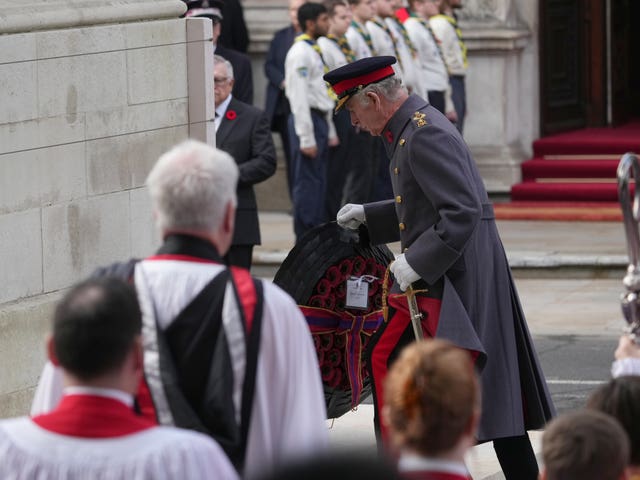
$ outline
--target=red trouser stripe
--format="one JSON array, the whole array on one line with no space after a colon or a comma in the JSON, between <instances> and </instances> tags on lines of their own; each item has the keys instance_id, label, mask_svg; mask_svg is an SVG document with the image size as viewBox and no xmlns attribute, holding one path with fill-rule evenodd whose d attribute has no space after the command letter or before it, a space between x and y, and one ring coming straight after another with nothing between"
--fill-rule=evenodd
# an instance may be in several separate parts
<instances>
[{"instance_id":1,"label":"red trouser stripe","mask_svg":"<svg viewBox=\"0 0 640 480\"><path fill-rule=\"evenodd\" d=\"M377 409L376 413L378 420L382 418L380 414L384 405L384 390L383 385L387 374L389 358L394 352L403 348L406 344L400 344L400 340L406 329L410 328L410 316L405 295L389 295L389 305L396 310L383 328L386 327L373 348L371 356L371 374L373 378L376 396ZM416 297L419 309L424 315L422 327L425 338L434 338L440 314L441 303L439 299L424 297ZM388 433L385 425L380 421L380 430L383 443L386 444L388 439Z\"/></svg>"}]
</instances>

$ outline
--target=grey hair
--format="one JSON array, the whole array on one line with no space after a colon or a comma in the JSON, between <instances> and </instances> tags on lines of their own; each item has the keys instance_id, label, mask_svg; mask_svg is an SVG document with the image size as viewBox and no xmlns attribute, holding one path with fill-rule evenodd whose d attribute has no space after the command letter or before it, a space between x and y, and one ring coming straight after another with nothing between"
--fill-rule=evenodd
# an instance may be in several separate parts
<instances>
[{"instance_id":1,"label":"grey hair","mask_svg":"<svg viewBox=\"0 0 640 480\"><path fill-rule=\"evenodd\" d=\"M367 85L353 96L360 104L364 106L368 105L370 101L366 93L373 92L391 102L397 101L406 90L401 80L397 75L393 75L378 82Z\"/></svg>"},{"instance_id":2,"label":"grey hair","mask_svg":"<svg viewBox=\"0 0 640 480\"><path fill-rule=\"evenodd\" d=\"M234 79L234 73L232 64L226 59L223 57L219 55L214 55L214 65L218 63L222 63L226 67L228 79Z\"/></svg>"},{"instance_id":3,"label":"grey hair","mask_svg":"<svg viewBox=\"0 0 640 480\"><path fill-rule=\"evenodd\" d=\"M236 204L236 186L239 174L237 165L230 155L199 141L188 140L179 144L161 156L152 169L146 181L156 216L156 224L162 230L192 230L210 232L216 231L222 224L228 203Z\"/></svg>"}]
</instances>

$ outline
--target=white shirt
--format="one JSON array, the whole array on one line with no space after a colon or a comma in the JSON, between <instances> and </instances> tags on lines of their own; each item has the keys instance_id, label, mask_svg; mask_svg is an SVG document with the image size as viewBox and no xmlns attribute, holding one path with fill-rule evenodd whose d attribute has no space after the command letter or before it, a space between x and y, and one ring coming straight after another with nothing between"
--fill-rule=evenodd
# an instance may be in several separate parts
<instances>
[{"instance_id":1,"label":"white shirt","mask_svg":"<svg viewBox=\"0 0 640 480\"><path fill-rule=\"evenodd\" d=\"M348 41L358 60L365 58L373 57L373 54L367 43L365 39L352 24L349 27L345 35ZM368 34L369 32L366 26L354 21L354 22L358 24L364 33Z\"/></svg>"},{"instance_id":2,"label":"white shirt","mask_svg":"<svg viewBox=\"0 0 640 480\"><path fill-rule=\"evenodd\" d=\"M319 367L309 328L300 310L289 295L274 284L264 281L263 318L253 408L248 437L244 473L249 477L289 460L322 452L328 446L328 431L325 423L326 411ZM176 317L224 267L217 264L164 260L160 261L143 261L135 267L136 288L150 293L154 299L160 327L166 329ZM55 407L60 397L55 399L50 395L36 395L31 413L41 413ZM49 364L43 373L40 384L51 386L61 382L61 375ZM148 315L150 307L139 294L143 315ZM139 280L142 271L146 280L143 285ZM37 403L40 399L48 399L49 404ZM59 375L59 380L52 380L51 375Z\"/></svg>"},{"instance_id":3,"label":"white shirt","mask_svg":"<svg viewBox=\"0 0 640 480\"><path fill-rule=\"evenodd\" d=\"M429 472L427 471L448 473L465 477L469 476L469 473L464 463L455 462L446 460L435 459L409 454L403 453L398 462L398 471L401 472Z\"/></svg>"},{"instance_id":4,"label":"white shirt","mask_svg":"<svg viewBox=\"0 0 640 480\"><path fill-rule=\"evenodd\" d=\"M458 37L454 27L443 15L437 15L429 18L429 22L435 35L440 41L443 55L451 75L466 75L466 69Z\"/></svg>"},{"instance_id":5,"label":"white shirt","mask_svg":"<svg viewBox=\"0 0 640 480\"><path fill-rule=\"evenodd\" d=\"M322 51L325 62L331 71L348 63L346 58L339 45L332 39L325 37L319 37L317 42Z\"/></svg>"},{"instance_id":6,"label":"white shirt","mask_svg":"<svg viewBox=\"0 0 640 480\"><path fill-rule=\"evenodd\" d=\"M387 26L384 20L379 17L375 17L374 20L368 21L366 25L371 35L373 46L378 56L392 56L397 58L400 53L396 54L396 47L394 43L394 37L390 36L384 28L376 23ZM403 67L399 61L392 65L397 76L404 82L404 78Z\"/></svg>"},{"instance_id":7,"label":"white shirt","mask_svg":"<svg viewBox=\"0 0 640 480\"><path fill-rule=\"evenodd\" d=\"M229 104L232 98L232 94L229 94L227 98L215 109L215 117L214 121L215 131L217 131L221 123L222 119L225 114Z\"/></svg>"},{"instance_id":8,"label":"white shirt","mask_svg":"<svg viewBox=\"0 0 640 480\"><path fill-rule=\"evenodd\" d=\"M168 480L178 478L188 480L199 480L205 478L214 478L224 480L236 480L238 475L219 445L205 435L196 432L169 427L154 427L132 434L110 438L79 438L60 434L43 429L26 416L0 421L0 478L6 479L79 480L125 479L138 480Z\"/></svg>"},{"instance_id":9,"label":"white shirt","mask_svg":"<svg viewBox=\"0 0 640 480\"><path fill-rule=\"evenodd\" d=\"M402 63L403 79L406 85L411 91L421 95L424 91L424 79L418 75L417 60L413 55L409 46L406 42L401 29L398 23L394 18L389 17L384 20L395 39L397 50Z\"/></svg>"},{"instance_id":10,"label":"white shirt","mask_svg":"<svg viewBox=\"0 0 640 480\"><path fill-rule=\"evenodd\" d=\"M301 148L306 148L316 146L316 142L310 108L314 108L326 112L326 119L329 126L329 138L336 138L336 133L332 118L335 101L329 96L327 84L322 77L325 73L324 66L321 56L306 41L294 41L285 59L285 93L289 101L294 119L295 132L299 139Z\"/></svg>"}]
</instances>

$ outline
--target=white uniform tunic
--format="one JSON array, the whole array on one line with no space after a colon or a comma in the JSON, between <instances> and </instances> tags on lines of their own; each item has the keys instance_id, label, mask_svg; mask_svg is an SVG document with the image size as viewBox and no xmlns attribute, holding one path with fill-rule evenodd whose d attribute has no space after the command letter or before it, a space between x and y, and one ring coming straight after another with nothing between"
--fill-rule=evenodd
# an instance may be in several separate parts
<instances>
[{"instance_id":1,"label":"white uniform tunic","mask_svg":"<svg viewBox=\"0 0 640 480\"><path fill-rule=\"evenodd\" d=\"M366 26L359 23L354 20L348 29L345 35L356 56L357 60L374 56L370 47L369 47L365 38L358 30L358 28L366 35L370 35Z\"/></svg>"},{"instance_id":2,"label":"white uniform tunic","mask_svg":"<svg viewBox=\"0 0 640 480\"><path fill-rule=\"evenodd\" d=\"M423 98L427 98L428 91L440 91L445 92L445 112L453 111L453 104L451 100L451 90L447 68L438 49L435 39L418 18L410 17L405 21L404 25L418 53L418 65L425 89L423 93Z\"/></svg>"},{"instance_id":3,"label":"white uniform tunic","mask_svg":"<svg viewBox=\"0 0 640 480\"><path fill-rule=\"evenodd\" d=\"M384 20L379 17L376 17L372 20L367 22L367 28L371 35L373 46L378 56L392 56L398 58L399 56L394 42L394 38L388 29ZM403 64L402 66L398 60L393 66L396 75L404 82Z\"/></svg>"},{"instance_id":4,"label":"white uniform tunic","mask_svg":"<svg viewBox=\"0 0 640 480\"><path fill-rule=\"evenodd\" d=\"M450 75L465 75L467 67L465 65L461 46L454 26L442 15L437 15L429 18L429 23L436 36L440 41L443 55L448 67Z\"/></svg>"},{"instance_id":5,"label":"white uniform tunic","mask_svg":"<svg viewBox=\"0 0 640 480\"><path fill-rule=\"evenodd\" d=\"M311 109L316 109L326 113L326 119L329 126L329 138L336 138L336 132L332 120L333 109L335 104L334 100L329 97L327 85L323 78L325 68L321 56L306 41L295 41L285 57L285 93L289 101L294 119L295 132L299 139L301 149L316 146L313 124L311 116Z\"/></svg>"},{"instance_id":6,"label":"white uniform tunic","mask_svg":"<svg viewBox=\"0 0 640 480\"><path fill-rule=\"evenodd\" d=\"M345 56L337 42L327 37L320 37L317 42L321 49L326 64L331 71L348 63L348 62Z\"/></svg>"},{"instance_id":7,"label":"white uniform tunic","mask_svg":"<svg viewBox=\"0 0 640 480\"><path fill-rule=\"evenodd\" d=\"M421 95L424 90L424 78L419 77L418 70L417 59L412 52L403 35L401 28L398 23L394 18L389 17L384 20L394 38L396 43L396 47L402 63L403 79L410 91Z\"/></svg>"}]
</instances>

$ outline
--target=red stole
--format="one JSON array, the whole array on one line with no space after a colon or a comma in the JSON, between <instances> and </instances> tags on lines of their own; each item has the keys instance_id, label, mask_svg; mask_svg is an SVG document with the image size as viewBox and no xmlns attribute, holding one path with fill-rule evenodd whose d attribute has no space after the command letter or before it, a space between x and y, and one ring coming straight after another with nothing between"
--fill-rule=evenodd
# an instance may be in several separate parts
<instances>
[{"instance_id":1,"label":"red stole","mask_svg":"<svg viewBox=\"0 0 640 480\"><path fill-rule=\"evenodd\" d=\"M134 413L133 409L121 402L112 398L92 395L73 394L64 396L57 408L50 413L34 417L32 421L45 430L68 436L86 438L107 438L123 436L139 432L155 426L153 422L138 416Z\"/></svg>"}]
</instances>

